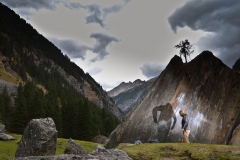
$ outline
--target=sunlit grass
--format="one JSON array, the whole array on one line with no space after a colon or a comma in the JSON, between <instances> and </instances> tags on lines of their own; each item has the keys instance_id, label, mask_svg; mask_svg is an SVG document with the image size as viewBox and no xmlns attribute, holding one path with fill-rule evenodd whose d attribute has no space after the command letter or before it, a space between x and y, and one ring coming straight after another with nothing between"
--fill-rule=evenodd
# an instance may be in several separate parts
<instances>
[{"instance_id":1,"label":"sunlit grass","mask_svg":"<svg viewBox=\"0 0 240 160\"><path fill-rule=\"evenodd\" d=\"M188 144L184 143L156 143L152 144L146 143L145 144L135 145L118 145L117 149L123 150L134 160L148 160L171 159L183 160L192 159L196 159L200 160L211 159L217 159L240 160L240 146L225 145L207 144L192 143ZM0 160L5 159L14 158L18 143L21 139L21 135L11 134L17 139L12 141L0 141ZM68 139L58 138L57 141L56 155L63 154L68 142ZM97 143L89 142L85 141L73 140L78 144L79 144L89 153L91 153L97 145Z\"/></svg>"},{"instance_id":2,"label":"sunlit grass","mask_svg":"<svg viewBox=\"0 0 240 160\"><path fill-rule=\"evenodd\" d=\"M154 160L165 159L200 159L198 160L204 159L202 160L209 159L222 159L235 160L240 159L240 146L223 145L207 144L189 143L191 144L181 143L159 143L151 144L147 143L145 144L129 146L119 146L116 148L126 151L129 156L135 160L142 160L146 159L146 160L150 159Z\"/></svg>"},{"instance_id":3,"label":"sunlit grass","mask_svg":"<svg viewBox=\"0 0 240 160\"><path fill-rule=\"evenodd\" d=\"M4 160L6 159L13 158L15 157L15 153L17 149L18 143L21 139L22 136L21 135L13 134L11 135L16 138L16 140L8 141L0 141L0 160ZM56 151L56 155L63 154L68 142L68 139L58 138L57 141ZM89 153L91 153L95 148L98 144L96 143L84 141L74 140L77 144L79 144Z\"/></svg>"}]
</instances>

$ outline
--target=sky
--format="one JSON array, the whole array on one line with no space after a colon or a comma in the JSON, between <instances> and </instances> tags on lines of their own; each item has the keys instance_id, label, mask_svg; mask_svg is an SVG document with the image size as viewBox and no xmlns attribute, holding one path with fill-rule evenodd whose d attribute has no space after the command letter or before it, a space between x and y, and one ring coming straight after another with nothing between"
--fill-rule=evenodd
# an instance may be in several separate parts
<instances>
[{"instance_id":1,"label":"sky","mask_svg":"<svg viewBox=\"0 0 240 160\"><path fill-rule=\"evenodd\" d=\"M89 73L107 92L122 82L132 82L137 79L148 80L159 75L164 69L174 55L179 55L179 50L173 47L183 40L188 39L193 46L194 51L191 55L188 60L189 61L205 50L209 50L231 68L240 56L240 0L133 0L30 0L0 0L0 2L6 5L17 13L37 30L41 34L54 44L66 55L81 68L87 73Z\"/></svg>"}]
</instances>

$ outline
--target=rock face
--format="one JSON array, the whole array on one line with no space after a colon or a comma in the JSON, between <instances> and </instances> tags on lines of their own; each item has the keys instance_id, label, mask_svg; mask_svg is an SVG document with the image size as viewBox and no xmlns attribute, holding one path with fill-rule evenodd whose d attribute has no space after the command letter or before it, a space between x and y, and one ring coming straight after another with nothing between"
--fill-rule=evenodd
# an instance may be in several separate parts
<instances>
[{"instance_id":1,"label":"rock face","mask_svg":"<svg viewBox=\"0 0 240 160\"><path fill-rule=\"evenodd\" d=\"M234 131L230 142L229 143L229 144L234 145L239 145L240 147L240 125L238 125L238 126Z\"/></svg>"},{"instance_id":2,"label":"rock face","mask_svg":"<svg viewBox=\"0 0 240 160\"><path fill-rule=\"evenodd\" d=\"M132 87L132 88L122 92L116 96L112 97L112 98L120 109L122 110L125 115L130 112L133 107L139 103L142 99L148 92L150 88L156 79L157 78L154 78L147 81L140 81L144 83L138 83L140 84Z\"/></svg>"},{"instance_id":3,"label":"rock face","mask_svg":"<svg viewBox=\"0 0 240 160\"><path fill-rule=\"evenodd\" d=\"M52 118L45 118L43 119L32 119L28 124L23 133L22 138L18 146L17 150L15 154L16 157L37 156L54 155L56 150L56 145L58 132L57 132L55 124Z\"/></svg>"},{"instance_id":4,"label":"rock face","mask_svg":"<svg viewBox=\"0 0 240 160\"><path fill-rule=\"evenodd\" d=\"M67 146L64 152L64 154L77 154L75 155L87 154L87 151L80 145L75 143L73 139L72 141L71 137L68 142Z\"/></svg>"},{"instance_id":5,"label":"rock face","mask_svg":"<svg viewBox=\"0 0 240 160\"><path fill-rule=\"evenodd\" d=\"M184 64L179 56L174 56L166 68L157 79L148 93L140 104L130 113L126 117L122 124L119 125L111 134L105 145L106 148L111 148L115 147L120 143L133 143L137 140L141 140L143 142L148 142L153 139L158 139L165 133L166 129L161 128L170 124L168 132L160 142L180 142L182 138L181 127L181 123L182 117L180 117L179 112L182 108L188 114L191 128L190 139L191 142L207 143L228 144L230 141L233 132L240 122L240 91L240 73L229 68L224 64L209 51L204 51L189 63ZM169 103L172 108L164 107L168 110L172 112L168 117L160 115L165 112L159 113L157 110L157 123L154 123L153 114L153 109L158 106L163 106ZM175 115L175 121L174 118L173 113ZM173 126L175 122L177 124ZM164 133L160 131L164 130Z\"/></svg>"},{"instance_id":6,"label":"rock face","mask_svg":"<svg viewBox=\"0 0 240 160\"><path fill-rule=\"evenodd\" d=\"M144 83L144 81L142 81L138 79L133 82L131 82L127 83L123 82L113 89L107 92L107 93L110 97L114 97L120 94L121 93L128 91L130 89L140 85Z\"/></svg>"}]
</instances>

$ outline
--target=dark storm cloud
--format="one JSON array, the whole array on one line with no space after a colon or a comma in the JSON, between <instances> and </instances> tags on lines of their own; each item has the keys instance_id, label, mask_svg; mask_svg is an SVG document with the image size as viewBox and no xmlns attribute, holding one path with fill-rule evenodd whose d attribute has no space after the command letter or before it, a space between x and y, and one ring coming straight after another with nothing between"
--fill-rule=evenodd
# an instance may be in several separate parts
<instances>
[{"instance_id":1,"label":"dark storm cloud","mask_svg":"<svg viewBox=\"0 0 240 160\"><path fill-rule=\"evenodd\" d=\"M201 51L204 50L209 50L214 52L226 64L231 67L240 56L240 21L239 17L240 13L240 0L210 0L212 1L204 0L189 0L181 7L175 10L173 14L169 16L168 21L171 26L172 30L176 33L178 28L188 27L194 30L201 30L209 33L204 37L200 38L198 42L196 43Z\"/></svg>"},{"instance_id":2,"label":"dark storm cloud","mask_svg":"<svg viewBox=\"0 0 240 160\"><path fill-rule=\"evenodd\" d=\"M56 6L55 5L61 1L57 0L0 0L1 2L5 4L11 8L32 8L37 10L42 9L47 9L52 10L56 8Z\"/></svg>"},{"instance_id":3,"label":"dark storm cloud","mask_svg":"<svg viewBox=\"0 0 240 160\"><path fill-rule=\"evenodd\" d=\"M101 27L105 27L104 21L104 17L101 15L103 14L101 10L99 5L93 4L91 5L89 5L85 7L88 11L90 15L85 18L86 22L86 24L95 23L99 24Z\"/></svg>"},{"instance_id":4,"label":"dark storm cloud","mask_svg":"<svg viewBox=\"0 0 240 160\"><path fill-rule=\"evenodd\" d=\"M148 78L151 78L159 76L159 75L162 71L164 67L161 65L154 63L155 64L146 63L141 67L140 68L141 70L143 75Z\"/></svg>"},{"instance_id":5,"label":"dark storm cloud","mask_svg":"<svg viewBox=\"0 0 240 160\"><path fill-rule=\"evenodd\" d=\"M73 40L65 39L49 38L50 41L54 43L54 44L71 58L79 58L83 60L85 60L86 56L86 52L89 50L98 55L97 56L89 61L93 62L100 61L105 59L109 53L107 50L108 45L112 43L110 42L116 42L120 41L120 40L114 37L110 36L106 34L100 33L94 33L90 35L90 38L93 38L97 40L93 46L93 47L88 46L80 43L80 42Z\"/></svg>"},{"instance_id":6,"label":"dark storm cloud","mask_svg":"<svg viewBox=\"0 0 240 160\"><path fill-rule=\"evenodd\" d=\"M73 10L74 9L80 9L82 8L88 10L89 15L86 18L85 16L86 24L94 23L98 24L105 29L106 25L104 22L108 14L112 13L116 13L120 12L123 9L125 5L131 1L129 0L124 0L124 4L116 5L110 6L112 7L102 7L96 4L94 4L83 6L82 4L74 2L67 3L63 4L66 5L64 6Z\"/></svg>"},{"instance_id":7,"label":"dark storm cloud","mask_svg":"<svg viewBox=\"0 0 240 160\"><path fill-rule=\"evenodd\" d=\"M92 52L96 53L98 55L95 58L91 59L91 62L94 62L103 60L109 53L106 49L108 45L112 42L119 42L120 40L114 37L110 36L106 34L100 33L94 33L90 35L90 38L95 38L96 40L96 42L92 48Z\"/></svg>"},{"instance_id":8,"label":"dark storm cloud","mask_svg":"<svg viewBox=\"0 0 240 160\"><path fill-rule=\"evenodd\" d=\"M50 38L48 39L52 42L60 49L71 58L79 58L83 60L85 60L87 50L92 50L92 48L83 44L82 44L77 41L65 39L64 40L55 38Z\"/></svg>"}]
</instances>

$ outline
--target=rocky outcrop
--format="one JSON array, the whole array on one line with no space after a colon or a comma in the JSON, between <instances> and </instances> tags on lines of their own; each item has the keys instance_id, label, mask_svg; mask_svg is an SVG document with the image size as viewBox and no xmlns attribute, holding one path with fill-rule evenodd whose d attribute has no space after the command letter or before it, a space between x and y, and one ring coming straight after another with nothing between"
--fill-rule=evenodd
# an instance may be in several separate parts
<instances>
[{"instance_id":1,"label":"rocky outcrop","mask_svg":"<svg viewBox=\"0 0 240 160\"><path fill-rule=\"evenodd\" d=\"M189 63L184 64L179 56L174 56L166 68L160 75L152 86L152 87L141 103L137 106L127 115L125 120L113 131L105 145L106 148L116 147L120 143L134 143L136 139L144 142L161 137L161 128L167 126L169 130L166 136L159 142L180 142L182 138L181 127L181 118L179 112L182 108L189 116L190 126L191 130L190 137L191 142L205 143L228 144L231 138L233 132L240 122L240 91L240 73L229 68L224 64L209 51L204 51ZM157 123L154 122L153 115L153 109L158 106L162 106L169 103L172 109L162 107L172 112L168 117L161 116L162 112L157 112L159 118L164 117L164 119L157 119ZM173 127L174 122L177 124Z\"/></svg>"},{"instance_id":2,"label":"rocky outcrop","mask_svg":"<svg viewBox=\"0 0 240 160\"><path fill-rule=\"evenodd\" d=\"M22 157L11 159L12 160L132 160L126 153L126 152L119 150L115 149L111 149L109 150L99 145L95 148L95 150L90 154L84 154L80 155L70 154L66 154L51 156L36 156L26 157Z\"/></svg>"},{"instance_id":3,"label":"rocky outcrop","mask_svg":"<svg viewBox=\"0 0 240 160\"><path fill-rule=\"evenodd\" d=\"M148 92L150 88L156 79L157 78L153 78L147 81L140 81L143 83L139 83L139 85L134 86L130 89L126 91L121 92L121 93L116 96L112 97L112 98L120 109L122 110L125 115L130 112L133 107L139 103Z\"/></svg>"},{"instance_id":4,"label":"rocky outcrop","mask_svg":"<svg viewBox=\"0 0 240 160\"><path fill-rule=\"evenodd\" d=\"M240 125L238 125L238 126L234 131L230 142L229 143L229 144L234 145L239 145L240 147Z\"/></svg>"},{"instance_id":5,"label":"rocky outcrop","mask_svg":"<svg viewBox=\"0 0 240 160\"><path fill-rule=\"evenodd\" d=\"M123 82L116 87L106 93L111 97L114 97L120 94L121 93L125 92L131 89L132 88L133 88L140 85L144 83L146 81L142 81L138 79L133 82L131 82L127 83Z\"/></svg>"},{"instance_id":6,"label":"rocky outcrop","mask_svg":"<svg viewBox=\"0 0 240 160\"><path fill-rule=\"evenodd\" d=\"M15 137L12 136L4 133L0 133L0 140L8 141L9 140L15 140Z\"/></svg>"},{"instance_id":7,"label":"rocky outcrop","mask_svg":"<svg viewBox=\"0 0 240 160\"><path fill-rule=\"evenodd\" d=\"M98 157L100 159L107 159L111 160L109 159L116 160L114 159L123 160L131 160L133 159L129 157L126 152L116 149L107 149L103 147L100 145L99 144L91 154L92 155Z\"/></svg>"},{"instance_id":8,"label":"rocky outcrop","mask_svg":"<svg viewBox=\"0 0 240 160\"><path fill-rule=\"evenodd\" d=\"M70 138L68 142L67 146L64 152L64 154L73 154L78 155L87 154L87 151L80 145L74 142L75 141Z\"/></svg>"},{"instance_id":9,"label":"rocky outcrop","mask_svg":"<svg viewBox=\"0 0 240 160\"><path fill-rule=\"evenodd\" d=\"M102 135L98 135L96 136L92 139L92 143L93 142L101 144L105 144L105 143L107 139L108 138Z\"/></svg>"},{"instance_id":10,"label":"rocky outcrop","mask_svg":"<svg viewBox=\"0 0 240 160\"><path fill-rule=\"evenodd\" d=\"M54 155L56 150L57 137L58 133L54 122L52 118L46 118L42 119L32 119L24 130L21 141L19 143L17 150L15 154L16 157L37 156L39 156Z\"/></svg>"}]
</instances>

